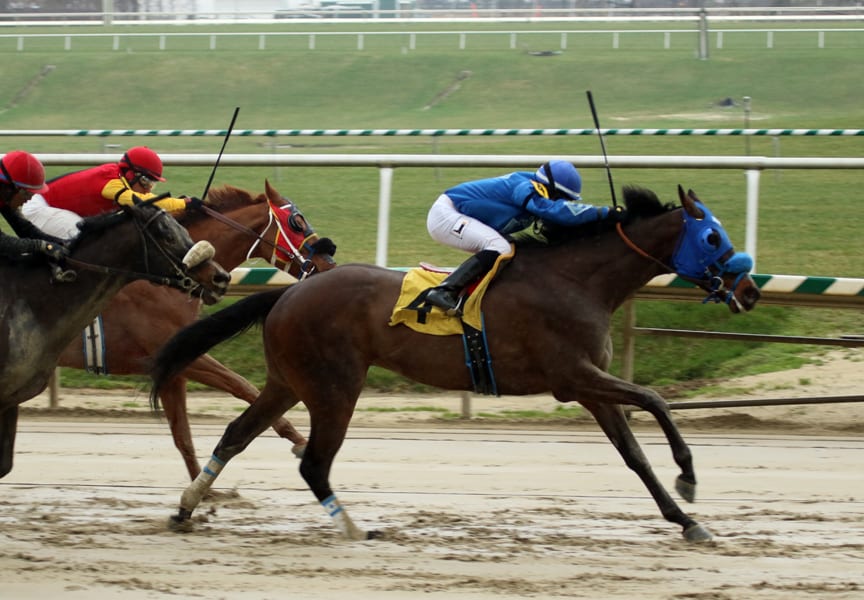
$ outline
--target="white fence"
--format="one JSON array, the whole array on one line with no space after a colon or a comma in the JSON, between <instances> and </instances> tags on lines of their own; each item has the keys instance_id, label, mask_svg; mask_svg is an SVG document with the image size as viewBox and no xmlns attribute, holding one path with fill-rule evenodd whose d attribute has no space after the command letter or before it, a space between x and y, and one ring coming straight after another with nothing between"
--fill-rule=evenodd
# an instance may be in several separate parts
<instances>
[{"instance_id":1,"label":"white fence","mask_svg":"<svg viewBox=\"0 0 864 600\"><path fill-rule=\"evenodd\" d=\"M239 47L234 43L225 43L237 39L247 40L244 49L268 50L279 40L304 40L303 44L296 43L292 48L314 50L319 48L321 39L351 37L358 52L365 49L368 38L390 38L392 47L401 51L414 51L423 47L468 49L475 47L517 50L524 51L531 42L545 44L539 54L548 53L550 36L556 40L557 50L566 50L575 36L608 37L608 47L616 50L622 48L622 38L649 35L653 41L640 43L640 47L673 48L673 38L691 40L698 34L709 34L705 29L654 29L590 30L585 29L498 31L471 30L457 31L366 31L350 32L328 31L304 31L220 32L216 33L188 32L72 33L22 33L0 34L0 41L14 40L14 51L23 52L29 50L46 51L46 41L58 40L50 48L71 51L81 47L91 50L126 51L130 49L168 51L173 49L217 51L221 48L236 51ZM783 39L792 39L799 34L810 34L809 42L794 41L795 46L822 49L829 47L859 47L864 27L836 28L830 27L818 28L725 29L713 31L714 42L707 37L700 44L700 57L705 57L709 44L718 50L734 48L741 45L742 36L758 35L764 40L763 47L770 50ZM0 42L0 51L9 51L13 45ZM471 40L485 39L472 46ZM105 41L97 47L92 41Z\"/></svg>"},{"instance_id":2,"label":"white fence","mask_svg":"<svg viewBox=\"0 0 864 600\"><path fill-rule=\"evenodd\" d=\"M258 154L231 154L222 156L220 164L224 166L264 166L369 167L379 169L379 202L376 265L388 267L389 220L394 169L401 167L497 167L513 169L532 169L550 159L566 160L581 168L603 168L607 161L601 156L571 155L548 156L544 155L419 155L397 154L316 154L288 155ZM610 168L729 169L744 171L747 183L745 249L757 261L757 232L760 176L764 169L864 169L864 158L725 156L615 156L608 159ZM116 161L115 154L36 154L47 165L93 165ZM211 154L162 154L165 165L212 167L218 157Z\"/></svg>"},{"instance_id":3,"label":"white fence","mask_svg":"<svg viewBox=\"0 0 864 600\"><path fill-rule=\"evenodd\" d=\"M815 1L816 6L736 6L624 8L605 6L586 7L584 2L574 0L566 7L543 7L541 3L525 8L498 7L488 8L469 7L463 2L461 7L425 8L415 2L395 2L394 9L384 10L381 0L356 0L317 10L312 5L294 10L265 10L248 8L245 3L235 2L232 10L186 10L180 11L146 10L127 12L118 11L49 13L45 12L8 12L0 15L0 23L9 22L19 25L91 25L101 23L106 25L249 24L273 23L277 19L289 19L293 23L322 23L321 19L337 19L341 23L395 22L399 23L520 22L570 21L575 22L674 22L678 21L695 22L704 19L713 23L728 21L837 21L861 19L864 9L859 2L841 1L829 6Z\"/></svg>"},{"instance_id":4,"label":"white fence","mask_svg":"<svg viewBox=\"0 0 864 600\"><path fill-rule=\"evenodd\" d=\"M530 155L508 156L459 155L441 156L419 155L329 155L325 154L287 155L222 155L220 164L226 166L274 166L369 167L379 169L379 201L376 264L387 267L390 201L394 169L401 167L477 167L532 168L551 158L567 160L581 168L604 168L605 160L600 156L540 156ZM864 158L791 158L707 156L675 157L659 156L616 156L608 160L611 168L678 168L743 170L747 178L747 216L745 249L756 259L756 229L758 214L758 189L761 171L768 169L864 169ZM837 307L860 309L864 301L864 280L843 278L819 278L761 275L757 282L768 300L790 305ZM741 339L787 343L823 344L850 347L862 347L863 339L814 339L706 332L690 332L637 328L634 307L631 302L626 308L623 377L630 380L633 369L635 336L639 334L691 336L737 336ZM676 286L669 276L662 276L641 291L639 297L665 299L694 298L698 291ZM44 164L86 166L116 161L114 154L37 154ZM165 165L211 167L216 162L216 154L163 154ZM772 403L800 404L814 402L839 402L862 401L862 396L821 399L781 399ZM470 396L466 393L462 397L462 414L467 417L471 414ZM51 390L51 405L57 407L59 392L55 377ZM688 408L685 402L672 408ZM747 406L760 402L749 400Z\"/></svg>"}]
</instances>

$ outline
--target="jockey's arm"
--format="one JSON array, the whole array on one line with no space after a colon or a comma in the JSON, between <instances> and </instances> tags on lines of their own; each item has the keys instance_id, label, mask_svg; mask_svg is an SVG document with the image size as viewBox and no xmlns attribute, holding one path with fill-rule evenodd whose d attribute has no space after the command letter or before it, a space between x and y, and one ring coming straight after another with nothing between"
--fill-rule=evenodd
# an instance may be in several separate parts
<instances>
[{"instance_id":1,"label":"jockey's arm","mask_svg":"<svg viewBox=\"0 0 864 600\"><path fill-rule=\"evenodd\" d=\"M155 197L155 194L147 193L135 193L122 179L113 179L106 184L102 191L103 197L115 201L117 204L130 206L134 204L134 197L143 200L148 200ZM155 205L168 212L176 212L183 211L186 206L186 200L181 198L165 197L155 202Z\"/></svg>"},{"instance_id":2,"label":"jockey's arm","mask_svg":"<svg viewBox=\"0 0 864 600\"><path fill-rule=\"evenodd\" d=\"M553 201L534 194L526 205L527 211L536 216L549 222L566 226L574 226L605 219L609 211L609 207L597 207L590 204L566 200Z\"/></svg>"}]
</instances>

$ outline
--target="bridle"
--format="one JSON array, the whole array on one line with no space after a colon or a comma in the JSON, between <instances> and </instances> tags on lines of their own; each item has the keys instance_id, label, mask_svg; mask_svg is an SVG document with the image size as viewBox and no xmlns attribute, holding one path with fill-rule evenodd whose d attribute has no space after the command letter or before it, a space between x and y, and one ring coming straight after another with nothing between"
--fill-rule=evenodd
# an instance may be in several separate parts
<instances>
[{"instance_id":1,"label":"bridle","mask_svg":"<svg viewBox=\"0 0 864 600\"><path fill-rule=\"evenodd\" d=\"M315 250L312 245L319 237L314 231L306 236L298 249L292 242L284 230L280 221L274 218L273 212L268 210L269 216L268 221L262 230L260 234L252 229L229 218L204 204L197 208L216 220L250 236L256 239L248 250L246 258L250 259L259 244L263 244L271 248L273 252L269 262L277 267L280 262L285 265L281 268L286 272L290 271L292 265L297 266L299 274L298 279L302 281L310 275L315 272L316 268L312 260ZM286 245L278 244L270 241L264 236L274 223L274 221ZM297 215L293 212L288 218L290 224L298 231L304 231L297 223ZM286 261L277 257L277 252L281 252L288 260ZM303 257L300 249L306 249L308 257ZM288 204L278 208L286 209L293 205Z\"/></svg>"},{"instance_id":2,"label":"bridle","mask_svg":"<svg viewBox=\"0 0 864 600\"><path fill-rule=\"evenodd\" d=\"M708 294L703 300L703 304L710 302L730 304L734 302L739 308L743 308L734 293L742 279L748 276L753 263L751 258L744 253L735 253L724 232L720 238L722 243L717 245L722 253L716 258L705 265L700 273L697 267L685 272L680 255L688 236L697 234L689 229L685 210L685 216L672 261L677 268L669 265L645 251L637 245L626 235L620 222L616 223L615 229L622 241L634 252L658 265L667 273L674 273L684 280L703 290ZM726 287L723 277L726 273L736 274L732 289ZM708 218L712 217L707 209L700 205Z\"/></svg>"},{"instance_id":3,"label":"bridle","mask_svg":"<svg viewBox=\"0 0 864 600\"><path fill-rule=\"evenodd\" d=\"M108 275L123 275L131 278L144 280L176 289L190 294L202 286L187 275L187 267L179 260L168 252L152 234L150 227L159 220L168 216L164 210L158 209L143 222L139 220L136 213L132 213L132 218L143 244L145 273L86 262L70 257L65 258L67 264L76 268L100 273ZM150 273L148 241L152 243L165 258L173 269L173 276L160 276ZM128 209L123 208L126 215L130 214Z\"/></svg>"}]
</instances>

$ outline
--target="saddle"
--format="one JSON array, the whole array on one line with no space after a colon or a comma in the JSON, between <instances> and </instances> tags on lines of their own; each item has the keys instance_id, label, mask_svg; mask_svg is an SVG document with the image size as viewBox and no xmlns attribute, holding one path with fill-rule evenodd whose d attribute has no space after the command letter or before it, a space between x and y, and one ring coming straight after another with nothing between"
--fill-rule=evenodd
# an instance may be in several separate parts
<instances>
[{"instance_id":1,"label":"saddle","mask_svg":"<svg viewBox=\"0 0 864 600\"><path fill-rule=\"evenodd\" d=\"M481 309L481 301L491 282L501 269L514 256L514 250L507 254L500 256L490 271L482 278L467 288L459 302L463 305L463 315L459 317L449 316L442 311L424 305L425 296L429 289L439 285L450 272L425 264L408 271L403 281L399 296L391 314L389 326L404 325L418 332L431 335L462 335L466 365L469 371L475 393L486 395L498 395L491 359L485 334L484 318Z\"/></svg>"},{"instance_id":2,"label":"saddle","mask_svg":"<svg viewBox=\"0 0 864 600\"><path fill-rule=\"evenodd\" d=\"M428 290L440 284L451 271L425 264L407 271L402 283L400 294L391 313L389 326L404 325L417 332L432 335L463 335L463 322L476 329L482 330L481 301L489 285L509 260L513 258L516 250L511 247L511 252L500 256L486 275L477 282L467 288L463 300L463 317L459 318L449 316L440 310L422 306L425 295Z\"/></svg>"}]
</instances>

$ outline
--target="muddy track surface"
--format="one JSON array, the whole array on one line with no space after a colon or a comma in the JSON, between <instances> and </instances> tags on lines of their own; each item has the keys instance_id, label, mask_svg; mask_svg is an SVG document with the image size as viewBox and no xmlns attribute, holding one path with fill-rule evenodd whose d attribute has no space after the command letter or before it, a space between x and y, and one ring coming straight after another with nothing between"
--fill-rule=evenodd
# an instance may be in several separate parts
<instances>
[{"instance_id":1,"label":"muddy track surface","mask_svg":"<svg viewBox=\"0 0 864 600\"><path fill-rule=\"evenodd\" d=\"M693 452L700 481L696 504L681 506L715 534L714 542L696 545L684 542L677 527L663 520L640 482L601 434L588 430L448 427L426 424L353 427L331 473L336 492L358 525L381 532L381 540L344 542L300 478L287 443L268 432L226 467L216 486L218 494L198 508L191 533L174 533L165 526L185 485L185 471L161 423L125 419L25 420L20 423L15 470L0 482L0 598L109 598L342 599L461 598L483 600L515 598L850 599L864 598L864 478L860 477L864 442L860 435L834 434L684 432ZM638 436L660 479L670 488L677 472L664 439L657 432L643 431ZM200 455L206 456L222 432L223 423L199 423L193 428Z\"/></svg>"}]
</instances>

